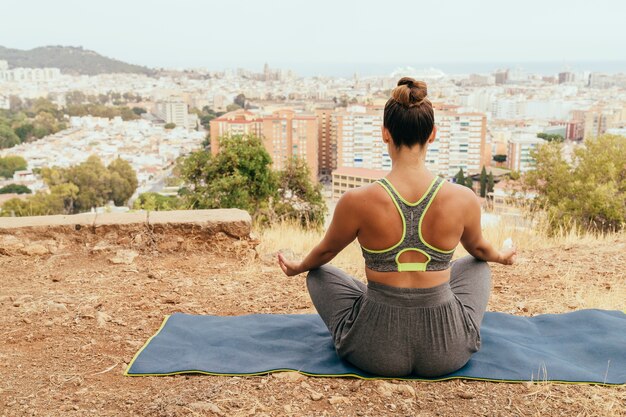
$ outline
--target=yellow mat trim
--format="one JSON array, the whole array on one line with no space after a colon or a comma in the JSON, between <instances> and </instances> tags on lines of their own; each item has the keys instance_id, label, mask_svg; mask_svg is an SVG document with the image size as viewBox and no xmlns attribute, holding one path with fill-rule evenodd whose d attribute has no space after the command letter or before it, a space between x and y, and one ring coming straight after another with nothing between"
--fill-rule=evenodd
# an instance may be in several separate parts
<instances>
[{"instance_id":1,"label":"yellow mat trim","mask_svg":"<svg viewBox=\"0 0 626 417\"><path fill-rule=\"evenodd\" d=\"M162 330L169 319L171 315L166 315L163 320L159 328L155 334L149 338L146 342L142 347L135 355L124 371L124 375L127 376L137 376L135 375L128 374L128 371L132 366L135 361L139 356L142 352L149 344ZM153 376L157 376L162 374L157 374ZM185 372L180 372L183 373Z\"/></svg>"}]
</instances>

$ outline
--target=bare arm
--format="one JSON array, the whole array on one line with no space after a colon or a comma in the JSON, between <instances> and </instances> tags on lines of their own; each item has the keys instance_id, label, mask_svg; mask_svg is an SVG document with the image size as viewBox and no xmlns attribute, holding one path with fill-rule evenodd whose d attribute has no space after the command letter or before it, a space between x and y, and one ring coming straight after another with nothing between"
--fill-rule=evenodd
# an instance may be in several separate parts
<instances>
[{"instance_id":1,"label":"bare arm","mask_svg":"<svg viewBox=\"0 0 626 417\"><path fill-rule=\"evenodd\" d=\"M468 201L466 207L465 224L463 233L461 237L461 242L463 246L469 254L480 260L505 264L513 264L516 252L515 248L502 251L497 250L483 237L481 227L481 213L479 199L471 192L472 196L468 196Z\"/></svg>"},{"instance_id":2,"label":"bare arm","mask_svg":"<svg viewBox=\"0 0 626 417\"><path fill-rule=\"evenodd\" d=\"M296 275L321 266L329 262L340 252L357 237L359 221L356 215L356 208L357 200L353 192L348 192L341 197L336 206L332 221L322 241L316 246L311 251L301 262L287 260L279 253L278 255L279 265L286 275L291 276Z\"/></svg>"}]
</instances>

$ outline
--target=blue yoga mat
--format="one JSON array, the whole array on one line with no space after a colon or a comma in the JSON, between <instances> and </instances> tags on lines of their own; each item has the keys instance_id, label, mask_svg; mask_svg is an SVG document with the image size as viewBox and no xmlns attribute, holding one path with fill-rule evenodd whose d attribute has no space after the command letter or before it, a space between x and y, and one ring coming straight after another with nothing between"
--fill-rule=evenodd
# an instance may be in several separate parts
<instances>
[{"instance_id":1,"label":"blue yoga mat","mask_svg":"<svg viewBox=\"0 0 626 417\"><path fill-rule=\"evenodd\" d=\"M192 315L177 313L165 319L160 329L136 355L125 373L130 376L167 375L186 373L204 373L214 375L254 375L277 371L292 370L314 376L348 376L364 378L378 378L359 369L340 359L335 351L329 332L318 315L284 315L264 314L228 317ZM404 377L398 379L425 380L444 380L456 378L511 382L526 381L552 381L578 383L594 383L610 385L626 383L626 314L619 311L582 310L564 314L546 314L529 318L494 312L486 312L481 329L482 347L462 369L439 378Z\"/></svg>"}]
</instances>

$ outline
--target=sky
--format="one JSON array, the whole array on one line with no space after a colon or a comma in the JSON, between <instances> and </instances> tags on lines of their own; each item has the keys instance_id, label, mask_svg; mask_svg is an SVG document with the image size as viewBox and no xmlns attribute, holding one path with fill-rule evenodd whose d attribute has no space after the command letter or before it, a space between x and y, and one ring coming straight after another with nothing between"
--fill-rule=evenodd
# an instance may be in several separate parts
<instances>
[{"instance_id":1,"label":"sky","mask_svg":"<svg viewBox=\"0 0 626 417\"><path fill-rule=\"evenodd\" d=\"M292 68L301 73L377 72L408 65L418 68L443 67L454 68L456 63L471 64L478 68L507 63L554 62L563 67L588 62L626 72L626 0L435 0L422 1L338 0L104 0L0 0L0 45L12 48L25 49L47 45L80 46L126 62L154 67L222 69L236 67L260 69L266 61L273 67Z\"/></svg>"}]
</instances>

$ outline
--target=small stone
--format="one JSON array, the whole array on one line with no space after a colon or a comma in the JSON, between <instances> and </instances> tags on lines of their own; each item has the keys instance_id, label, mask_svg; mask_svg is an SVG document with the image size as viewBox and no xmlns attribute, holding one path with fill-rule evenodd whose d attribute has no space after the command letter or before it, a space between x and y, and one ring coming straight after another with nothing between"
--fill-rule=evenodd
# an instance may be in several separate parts
<instances>
[{"instance_id":1,"label":"small stone","mask_svg":"<svg viewBox=\"0 0 626 417\"><path fill-rule=\"evenodd\" d=\"M22 319L23 322L27 324L31 324L33 322L30 319L25 317L25 318Z\"/></svg>"},{"instance_id":2,"label":"small stone","mask_svg":"<svg viewBox=\"0 0 626 417\"><path fill-rule=\"evenodd\" d=\"M92 253L94 253L106 251L110 250L114 248L109 242L103 240L96 243L91 250Z\"/></svg>"},{"instance_id":3,"label":"small stone","mask_svg":"<svg viewBox=\"0 0 626 417\"><path fill-rule=\"evenodd\" d=\"M396 393L404 394L410 396L414 396L416 395L415 390L413 387L405 384L397 384L399 385L394 385L394 389Z\"/></svg>"},{"instance_id":4,"label":"small stone","mask_svg":"<svg viewBox=\"0 0 626 417\"><path fill-rule=\"evenodd\" d=\"M345 404L349 404L349 399L343 396L333 396L328 399L328 402L332 405Z\"/></svg>"},{"instance_id":5,"label":"small stone","mask_svg":"<svg viewBox=\"0 0 626 417\"><path fill-rule=\"evenodd\" d=\"M47 310L50 312L68 312L68 310L65 304L52 301L48 301L47 304Z\"/></svg>"},{"instance_id":6,"label":"small stone","mask_svg":"<svg viewBox=\"0 0 626 417\"><path fill-rule=\"evenodd\" d=\"M31 256L40 255L44 255L49 253L49 250L44 245L35 243L36 244L31 244L23 248L21 251L23 254Z\"/></svg>"},{"instance_id":7,"label":"small stone","mask_svg":"<svg viewBox=\"0 0 626 417\"><path fill-rule=\"evenodd\" d=\"M118 250L114 257L110 258L109 261L114 264L123 264L130 265L138 255L138 253L132 250L128 250L124 249L125 250Z\"/></svg>"},{"instance_id":8,"label":"small stone","mask_svg":"<svg viewBox=\"0 0 626 417\"><path fill-rule=\"evenodd\" d=\"M290 371L286 372L278 372L271 374L276 378L291 381L296 382L294 381L299 381L305 379L305 376L297 372L293 371Z\"/></svg>"},{"instance_id":9,"label":"small stone","mask_svg":"<svg viewBox=\"0 0 626 417\"><path fill-rule=\"evenodd\" d=\"M286 413L292 413L292 409L291 405L284 405L284 407L283 407Z\"/></svg>"},{"instance_id":10,"label":"small stone","mask_svg":"<svg viewBox=\"0 0 626 417\"><path fill-rule=\"evenodd\" d=\"M54 323L53 322L52 320L47 320L43 323L45 327L52 327Z\"/></svg>"},{"instance_id":11,"label":"small stone","mask_svg":"<svg viewBox=\"0 0 626 417\"><path fill-rule=\"evenodd\" d=\"M394 385L385 381L377 381L376 386L376 390L382 395L386 397L388 397L392 396L394 391Z\"/></svg>"},{"instance_id":12,"label":"small stone","mask_svg":"<svg viewBox=\"0 0 626 417\"><path fill-rule=\"evenodd\" d=\"M105 327L107 322L111 321L112 317L106 313L101 311L97 311L95 316L98 327Z\"/></svg>"},{"instance_id":13,"label":"small stone","mask_svg":"<svg viewBox=\"0 0 626 417\"><path fill-rule=\"evenodd\" d=\"M195 402L189 404L189 408L200 411L210 411L216 414L220 415L224 415L224 414L218 406L212 403L208 402Z\"/></svg>"},{"instance_id":14,"label":"small stone","mask_svg":"<svg viewBox=\"0 0 626 417\"><path fill-rule=\"evenodd\" d=\"M461 392L457 394L460 398L465 399L472 399L476 397L471 393L467 392L466 392Z\"/></svg>"},{"instance_id":15,"label":"small stone","mask_svg":"<svg viewBox=\"0 0 626 417\"><path fill-rule=\"evenodd\" d=\"M310 393L310 398L314 401L318 401L322 399L324 397L323 394L314 391Z\"/></svg>"}]
</instances>

